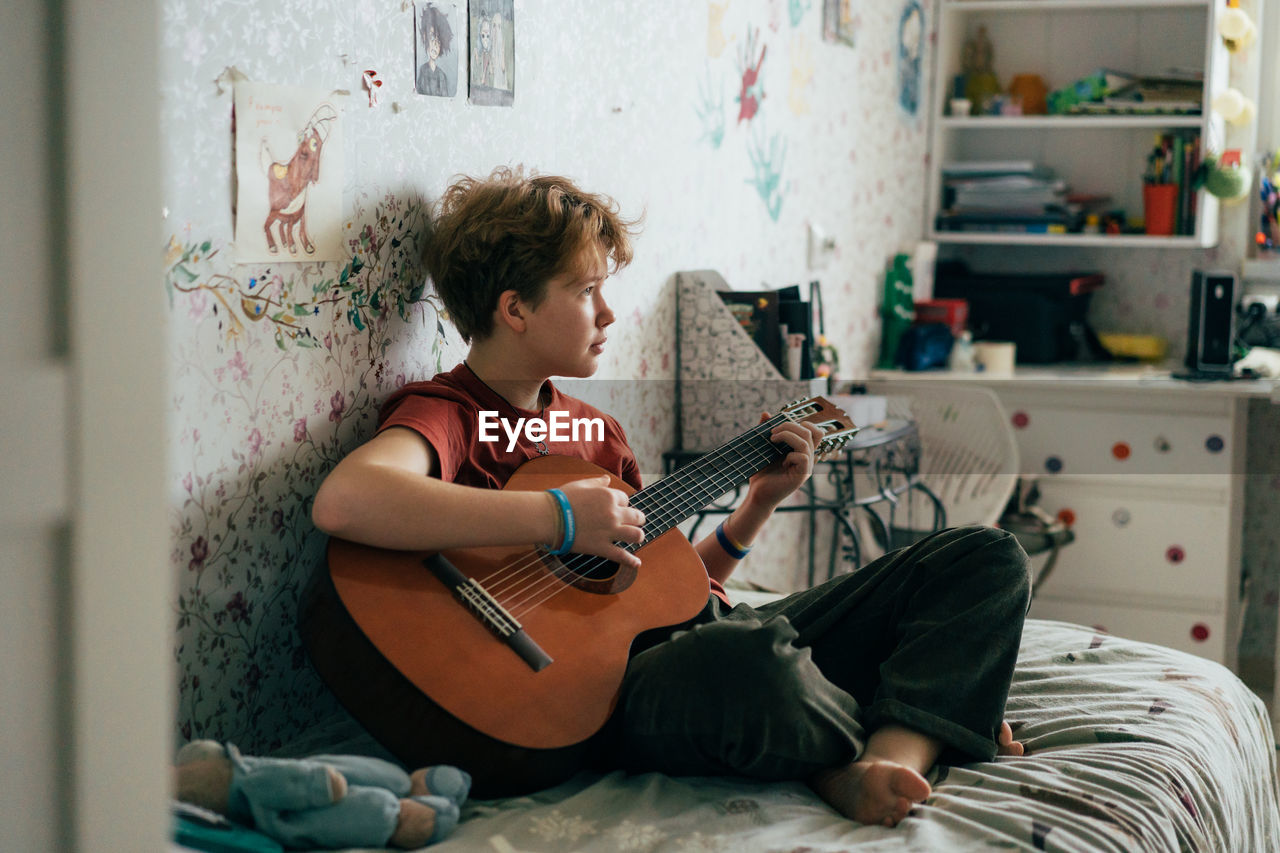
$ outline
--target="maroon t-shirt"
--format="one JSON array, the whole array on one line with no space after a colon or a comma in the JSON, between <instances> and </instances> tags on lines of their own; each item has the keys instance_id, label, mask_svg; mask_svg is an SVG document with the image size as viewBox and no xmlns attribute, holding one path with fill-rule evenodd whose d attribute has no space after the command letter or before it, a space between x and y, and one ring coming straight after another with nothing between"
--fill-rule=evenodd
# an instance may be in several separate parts
<instances>
[{"instance_id":1,"label":"maroon t-shirt","mask_svg":"<svg viewBox=\"0 0 1280 853\"><path fill-rule=\"evenodd\" d=\"M437 455L441 480L476 487L500 489L523 463L541 454L521 428L513 448L508 433L490 416L488 434L495 440L481 441L481 411L494 412L514 427L518 418L539 418L552 424L556 412L564 412L562 435L551 435L544 441L548 453L582 458L615 475L637 490L642 486L638 465L621 426L609 415L582 401L562 393L548 380L543 389L550 392L550 401L542 412L516 408L485 384L464 362L448 372L435 375L432 380L407 384L389 397L380 411L379 432L394 426L407 427L422 435ZM594 430L579 429L576 441L569 425L583 419L599 418L603 425L602 437ZM719 582L709 578L710 589L728 605L727 597Z\"/></svg>"}]
</instances>

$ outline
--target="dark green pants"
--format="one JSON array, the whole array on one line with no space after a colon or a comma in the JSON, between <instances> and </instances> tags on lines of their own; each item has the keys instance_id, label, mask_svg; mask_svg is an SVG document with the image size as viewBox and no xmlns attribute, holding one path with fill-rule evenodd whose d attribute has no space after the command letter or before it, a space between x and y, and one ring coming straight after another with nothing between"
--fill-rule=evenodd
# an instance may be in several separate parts
<instances>
[{"instance_id":1,"label":"dark green pants","mask_svg":"<svg viewBox=\"0 0 1280 853\"><path fill-rule=\"evenodd\" d=\"M657 771L673 775L741 775L763 780L805 779L818 770L844 764L862 752L867 733L887 723L898 723L940 739L945 762L992 759L1029 601L1028 559L1012 535L992 528L968 527L941 531L908 548L893 552L854 572L756 609L742 604L729 611L715 596L691 623L638 638L616 712L598 740L600 764L636 772Z\"/></svg>"}]
</instances>

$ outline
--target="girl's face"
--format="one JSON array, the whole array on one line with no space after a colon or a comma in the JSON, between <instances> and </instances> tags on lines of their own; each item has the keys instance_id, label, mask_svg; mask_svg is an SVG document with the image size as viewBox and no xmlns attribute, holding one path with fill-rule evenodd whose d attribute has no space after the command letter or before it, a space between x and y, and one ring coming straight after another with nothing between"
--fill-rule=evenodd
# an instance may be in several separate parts
<instances>
[{"instance_id":1,"label":"girl's face","mask_svg":"<svg viewBox=\"0 0 1280 853\"><path fill-rule=\"evenodd\" d=\"M608 276L604 251L598 248L589 249L582 269L555 276L547 283L545 296L536 308L526 305L527 326L522 342L525 361L540 375L584 378L595 374L605 344L607 327L617 319L604 298L603 285Z\"/></svg>"},{"instance_id":2,"label":"girl's face","mask_svg":"<svg viewBox=\"0 0 1280 853\"><path fill-rule=\"evenodd\" d=\"M486 20L481 23L480 36L480 42L482 50L486 52L491 51L491 34L489 22Z\"/></svg>"},{"instance_id":3,"label":"girl's face","mask_svg":"<svg viewBox=\"0 0 1280 853\"><path fill-rule=\"evenodd\" d=\"M429 33L428 44L428 56L433 62L438 59L441 53L441 44L436 32L433 28Z\"/></svg>"}]
</instances>

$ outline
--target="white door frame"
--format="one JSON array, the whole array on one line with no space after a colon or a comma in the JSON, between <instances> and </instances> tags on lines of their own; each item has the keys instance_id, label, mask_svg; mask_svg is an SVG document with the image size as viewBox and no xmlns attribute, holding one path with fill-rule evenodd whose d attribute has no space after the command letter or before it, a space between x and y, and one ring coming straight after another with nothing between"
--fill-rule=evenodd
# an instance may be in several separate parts
<instances>
[{"instance_id":1,"label":"white door frame","mask_svg":"<svg viewBox=\"0 0 1280 853\"><path fill-rule=\"evenodd\" d=\"M173 728L172 597L166 494L167 315L162 270L158 0L6 0L0 18L6 55L0 62L0 101L9 124L0 135L0 181L6 214L0 214L6 340L0 347L4 489L0 502L0 594L22 635L0 638L0 658L15 681L6 679L0 765L7 800L0 807L6 837L18 853L168 850L168 770Z\"/></svg>"}]
</instances>

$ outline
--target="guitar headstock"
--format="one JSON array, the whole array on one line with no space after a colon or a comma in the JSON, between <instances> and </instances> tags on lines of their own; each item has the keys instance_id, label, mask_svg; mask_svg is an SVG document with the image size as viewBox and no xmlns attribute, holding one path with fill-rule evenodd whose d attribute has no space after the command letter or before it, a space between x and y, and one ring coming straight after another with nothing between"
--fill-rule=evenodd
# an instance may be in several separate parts
<instances>
[{"instance_id":1,"label":"guitar headstock","mask_svg":"<svg viewBox=\"0 0 1280 853\"><path fill-rule=\"evenodd\" d=\"M859 429L842 409L821 396L815 396L794 401L783 407L780 413L792 422L813 424L823 431L823 437L815 449L815 457L819 458L839 452Z\"/></svg>"}]
</instances>

